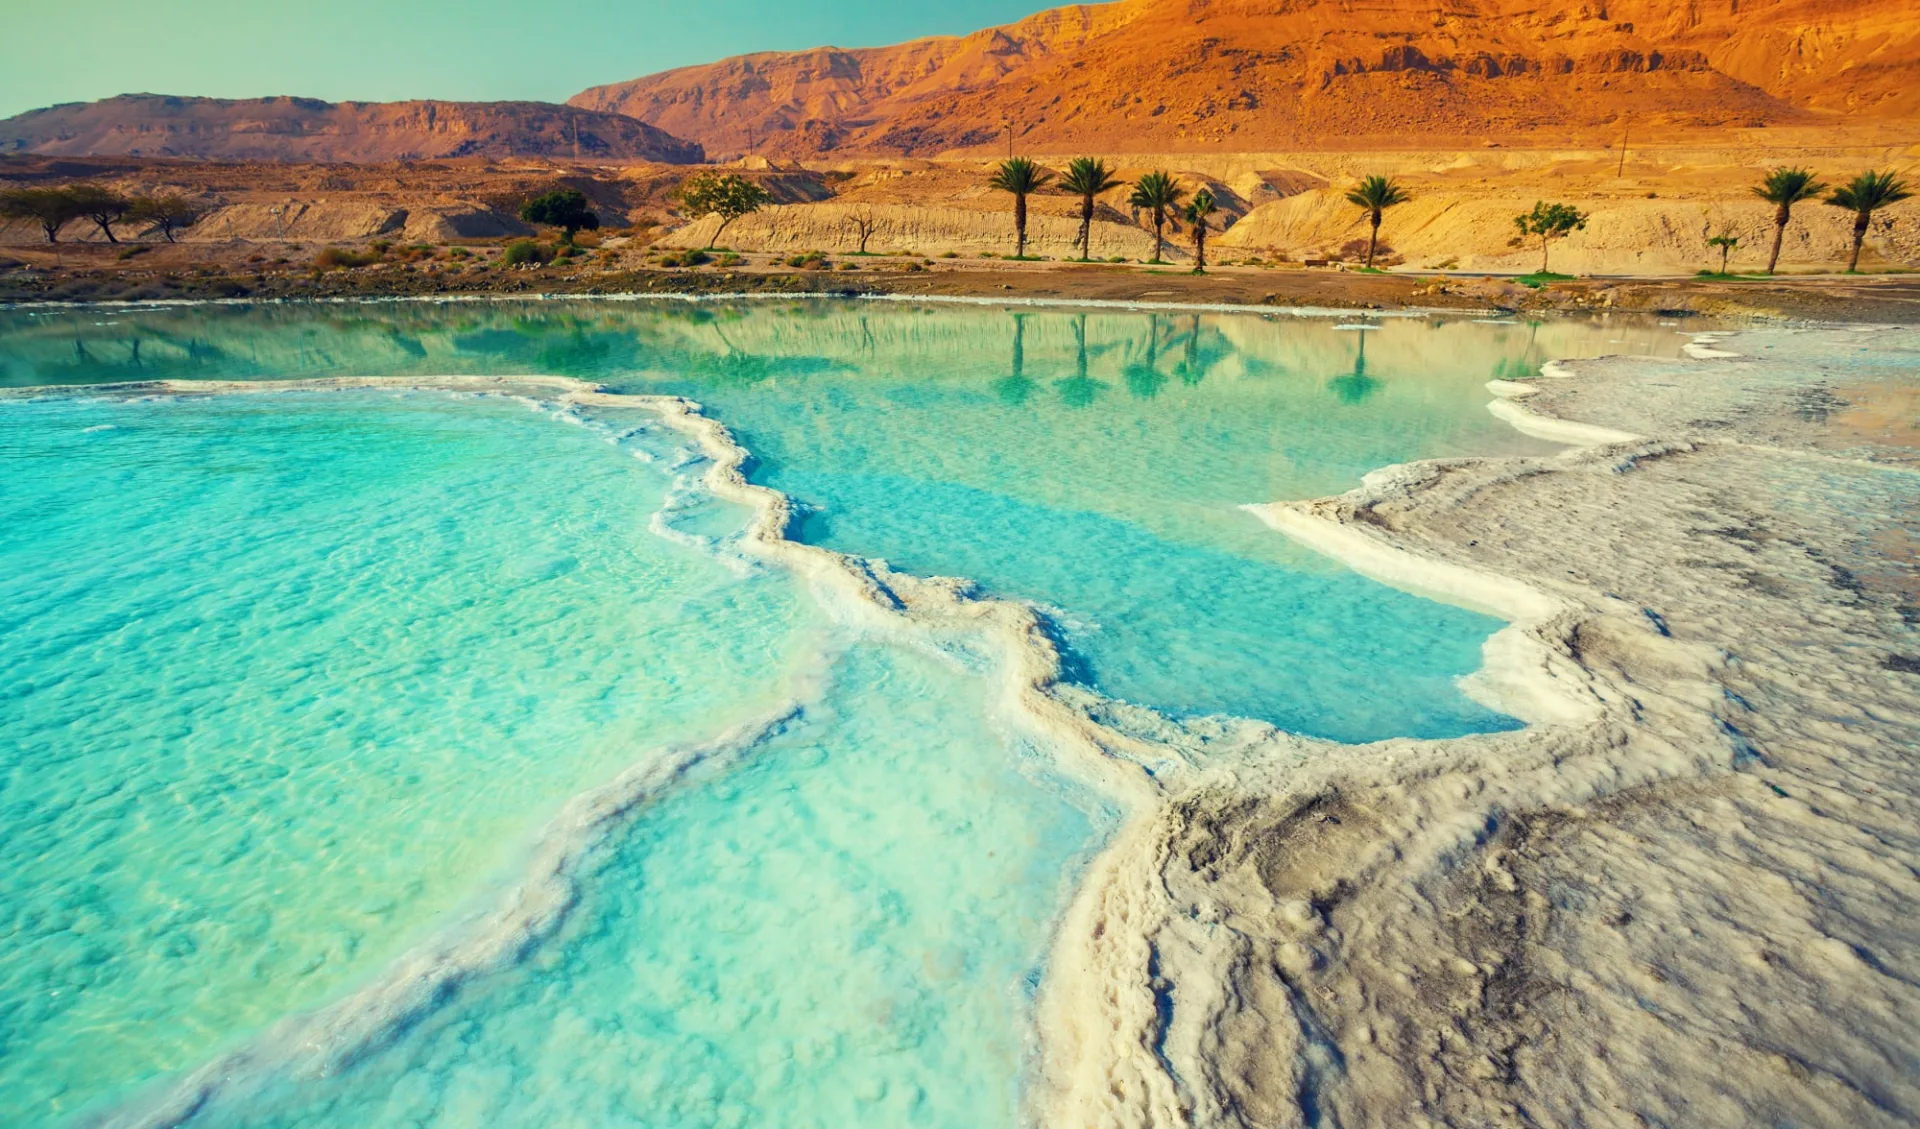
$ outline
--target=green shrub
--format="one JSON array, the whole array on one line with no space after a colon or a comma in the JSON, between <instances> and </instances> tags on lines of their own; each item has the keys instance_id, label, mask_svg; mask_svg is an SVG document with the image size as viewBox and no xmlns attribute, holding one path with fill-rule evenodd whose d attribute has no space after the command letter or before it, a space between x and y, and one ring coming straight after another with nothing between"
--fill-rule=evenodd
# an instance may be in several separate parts
<instances>
[{"instance_id":1,"label":"green shrub","mask_svg":"<svg viewBox=\"0 0 1920 1129\"><path fill-rule=\"evenodd\" d=\"M116 258L120 261L126 261L150 251L151 247L143 245L137 245L126 248L117 254Z\"/></svg>"},{"instance_id":2,"label":"green shrub","mask_svg":"<svg viewBox=\"0 0 1920 1129\"><path fill-rule=\"evenodd\" d=\"M525 239L521 239L507 244L500 258L501 265L510 267L528 264L543 265L554 258L554 249L550 246Z\"/></svg>"},{"instance_id":3,"label":"green shrub","mask_svg":"<svg viewBox=\"0 0 1920 1129\"><path fill-rule=\"evenodd\" d=\"M711 261L711 257L703 250L699 249L669 252L660 258L659 266L674 268L683 267L698 267Z\"/></svg>"},{"instance_id":4,"label":"green shrub","mask_svg":"<svg viewBox=\"0 0 1920 1129\"><path fill-rule=\"evenodd\" d=\"M959 252L952 250L948 250L941 253L941 258L951 259L959 257Z\"/></svg>"},{"instance_id":5,"label":"green shrub","mask_svg":"<svg viewBox=\"0 0 1920 1129\"><path fill-rule=\"evenodd\" d=\"M819 270L832 269L832 265L828 261L824 252L816 250L791 255L785 262L788 266L800 269L811 270Z\"/></svg>"}]
</instances>

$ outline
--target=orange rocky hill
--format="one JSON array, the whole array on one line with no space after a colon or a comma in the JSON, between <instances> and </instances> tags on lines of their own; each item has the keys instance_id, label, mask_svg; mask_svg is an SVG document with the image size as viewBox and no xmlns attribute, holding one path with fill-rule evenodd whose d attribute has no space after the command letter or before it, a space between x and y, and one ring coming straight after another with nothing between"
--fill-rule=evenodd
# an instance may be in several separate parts
<instances>
[{"instance_id":1,"label":"orange rocky hill","mask_svg":"<svg viewBox=\"0 0 1920 1129\"><path fill-rule=\"evenodd\" d=\"M725 155L749 151L799 158L828 152L921 155L1005 145L1008 123L1021 149L1073 146L1112 152L1257 151L1334 144L1480 145L1494 140L1571 138L1603 127L1666 134L1730 127L1840 125L1920 118L1920 9L1897 0L1125 0L1055 9L968 36L922 39L891 47L747 55L587 90L570 101L581 108L632 115Z\"/></svg>"},{"instance_id":2,"label":"orange rocky hill","mask_svg":"<svg viewBox=\"0 0 1920 1129\"><path fill-rule=\"evenodd\" d=\"M239 100L133 94L87 103L64 104L0 120L0 153L69 156L128 156L314 162L369 162L466 157L530 157L695 163L705 160L701 147L631 117L539 102L458 102L332 103L308 98L278 97Z\"/></svg>"}]
</instances>

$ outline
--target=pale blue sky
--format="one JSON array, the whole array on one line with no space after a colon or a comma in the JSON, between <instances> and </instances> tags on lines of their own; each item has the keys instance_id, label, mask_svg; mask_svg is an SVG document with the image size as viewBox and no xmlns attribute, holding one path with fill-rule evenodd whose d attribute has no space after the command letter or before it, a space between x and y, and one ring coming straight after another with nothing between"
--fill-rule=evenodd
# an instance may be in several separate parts
<instances>
[{"instance_id":1,"label":"pale blue sky","mask_svg":"<svg viewBox=\"0 0 1920 1129\"><path fill-rule=\"evenodd\" d=\"M462 100L532 99L561 101L586 87L748 51L885 44L922 35L964 33L1052 6L1045 0L462 0L186 0L158 5L127 0L0 0L0 26L6 48L0 61L0 118L51 104L136 92L233 97L290 94L330 99L385 100L428 97Z\"/></svg>"}]
</instances>

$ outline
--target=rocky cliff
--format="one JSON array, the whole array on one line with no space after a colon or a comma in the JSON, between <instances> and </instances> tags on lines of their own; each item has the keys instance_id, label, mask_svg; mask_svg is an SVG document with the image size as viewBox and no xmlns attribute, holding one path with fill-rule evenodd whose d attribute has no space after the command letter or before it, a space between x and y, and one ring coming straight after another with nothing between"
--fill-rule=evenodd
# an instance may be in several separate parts
<instances>
[{"instance_id":1,"label":"rocky cliff","mask_svg":"<svg viewBox=\"0 0 1920 1129\"><path fill-rule=\"evenodd\" d=\"M138 94L47 108L0 121L0 152L74 156L180 157L243 160L368 162L463 157L545 157L697 163L705 158L700 146L624 115L537 102L455 102L337 103L290 97L235 100Z\"/></svg>"},{"instance_id":2,"label":"rocky cliff","mask_svg":"<svg viewBox=\"0 0 1920 1129\"><path fill-rule=\"evenodd\" d=\"M797 156L833 151L914 154L993 147L1012 139L1027 151L1078 145L1118 152L1258 150L1337 142L1548 137L1599 127L1664 131L1920 117L1920 12L1887 0L1243 0L1127 0L1062 8L967 36L923 39L892 47L747 55L584 91L571 104L638 117L723 154L748 151Z\"/></svg>"}]
</instances>

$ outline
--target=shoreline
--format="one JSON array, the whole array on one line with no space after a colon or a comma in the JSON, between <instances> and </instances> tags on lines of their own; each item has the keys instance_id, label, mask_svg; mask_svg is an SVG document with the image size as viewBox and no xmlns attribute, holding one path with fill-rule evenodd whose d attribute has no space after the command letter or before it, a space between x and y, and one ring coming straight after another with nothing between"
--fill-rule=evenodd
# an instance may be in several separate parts
<instances>
[{"instance_id":1,"label":"shoreline","mask_svg":"<svg viewBox=\"0 0 1920 1129\"><path fill-rule=\"evenodd\" d=\"M1916 794L1908 770L1920 733L1912 657L1917 615L1911 548L1888 580L1852 559L1879 512L1780 512L1768 494L1808 462L1814 499L1842 474L1876 498L1914 497L1898 451L1882 462L1763 444L1810 380L1786 369L1784 398L1758 419L1751 370L1771 362L1704 345L1676 364L1618 358L1558 364L1539 400L1592 396L1640 368L1667 382L1732 380L1731 411L1670 420L1645 441L1586 410L1577 419L1507 403L1533 420L1618 438L1539 458L1438 460L1384 469L1340 497L1254 508L1285 533L1384 582L1518 612L1504 656L1545 695L1589 707L1554 724L1442 742L1387 741L1269 770L1257 756L1174 799L1128 859L1111 861L1083 911L1083 976L1054 984L1053 1020L1085 1052L1054 1080L1051 1108L1076 1124L1416 1124L1912 1124L1920 1107L1912 1074L1882 1075L1881 1064L1914 1061L1920 1038L1897 1018L1920 1004L1912 972ZM1694 507L1734 515L1718 552L1698 547ZM1114 1006L1117 986L1153 984L1151 1013ZM1749 533L1786 519L1828 531L1825 538Z\"/></svg>"},{"instance_id":2,"label":"shoreline","mask_svg":"<svg viewBox=\"0 0 1920 1129\"><path fill-rule=\"evenodd\" d=\"M1501 276L1219 265L1203 275L1135 265L916 259L875 256L862 260L858 272L787 269L783 266L627 269L599 271L511 270L470 277L395 271L248 271L241 264L204 266L192 272L158 272L100 264L33 270L0 270L0 308L42 309L105 303L243 302L605 300L673 299L706 300L819 297L1037 302L1212 310L1444 313L1636 313L1732 320L1920 323L1920 274L1755 277L1731 280L1657 277L1578 278L1531 287Z\"/></svg>"},{"instance_id":3,"label":"shoreline","mask_svg":"<svg viewBox=\"0 0 1920 1129\"><path fill-rule=\"evenodd\" d=\"M1757 1072L1742 1059L1664 1078L1649 1099L1644 1072L1596 1082L1582 1062L1526 1059L1534 1043L1579 1042L1576 1018L1620 1051L1699 1051L1698 1023L1675 1034L1609 995L1606 977L1630 979L1646 961L1552 959L1537 949L1624 927L1557 905L1550 849L1572 842L1607 859L1607 830L1670 808L1664 792L1739 789L1756 771L1791 762L1766 727L1790 728L1796 708L1735 687L1748 664L1733 641L1690 626L1701 598L1682 608L1549 573L1566 508L1624 509L1647 523L1671 507L1674 482L1645 482L1675 466L1718 475L1713 459L1739 459L1727 488L1790 452L1703 423L1629 431L1553 410L1569 395L1605 386L1630 359L1554 363L1552 375L1495 393L1501 418L1596 441L1548 457L1438 460L1380 468L1358 490L1335 498L1249 507L1279 530L1381 582L1494 609L1513 621L1489 640L1478 688L1513 706L1528 728L1438 741L1390 740L1311 757L1325 743L1250 727L1203 765L1158 742L1118 734L1058 693L1058 654L1027 608L972 597L963 583L895 575L843 554L786 539L786 496L745 480L746 449L685 399L611 395L562 378L453 378L471 391L486 383L566 388L561 399L648 407L709 454L708 486L754 509L747 538L803 578L886 620L982 628L1007 646L1008 695L1130 814L1092 859L1054 934L1036 1009L1042 1057L1028 1103L1036 1122L1115 1125L1297 1123L1304 1108L1332 1109L1349 1124L1402 1124L1413 1109L1444 1123L1520 1124L1519 1108L1579 1121L1606 1103L1671 1117L1671 1102L1741 1102L1742 1117L1694 1115L1696 1123L1735 1124L1775 1107L1839 1113L1804 1093L1806 1079L1844 1076L1856 1097L1872 1083L1857 1070ZM431 378L167 385L182 393L435 385ZM1852 945L1869 973L1899 958L1900 918L1889 914ZM1704 345L1667 369L1721 377L1758 362ZM1854 988L1826 984L1803 1020L1835 1043L1858 1038L1822 1002ZM1857 1124L1901 1124L1907 1097L1844 1105ZM1694 984L1747 974L1732 956L1687 968ZM1917 1052L1911 1033L1879 1030L1877 1050L1896 1059ZM1874 709L1920 737L1920 717L1903 721L1898 685ZM1814 460L1876 475L1890 466L1811 452ZM1689 907L1680 899L1626 915L1651 923ZM1725 603L1714 573L1680 591ZM1644 553L1691 542L1684 529L1650 537ZM1597 564L1633 542L1591 538ZM1913 788L1875 781L1909 815ZM40 388L39 394L138 389L125 385ZM1661 582L1673 560L1627 579ZM1662 849L1687 847L1684 834L1648 839ZM1696 990L1667 1008L1712 1003ZM1142 772L1172 753L1179 770ZM1746 914L1732 928L1770 928Z\"/></svg>"}]
</instances>

